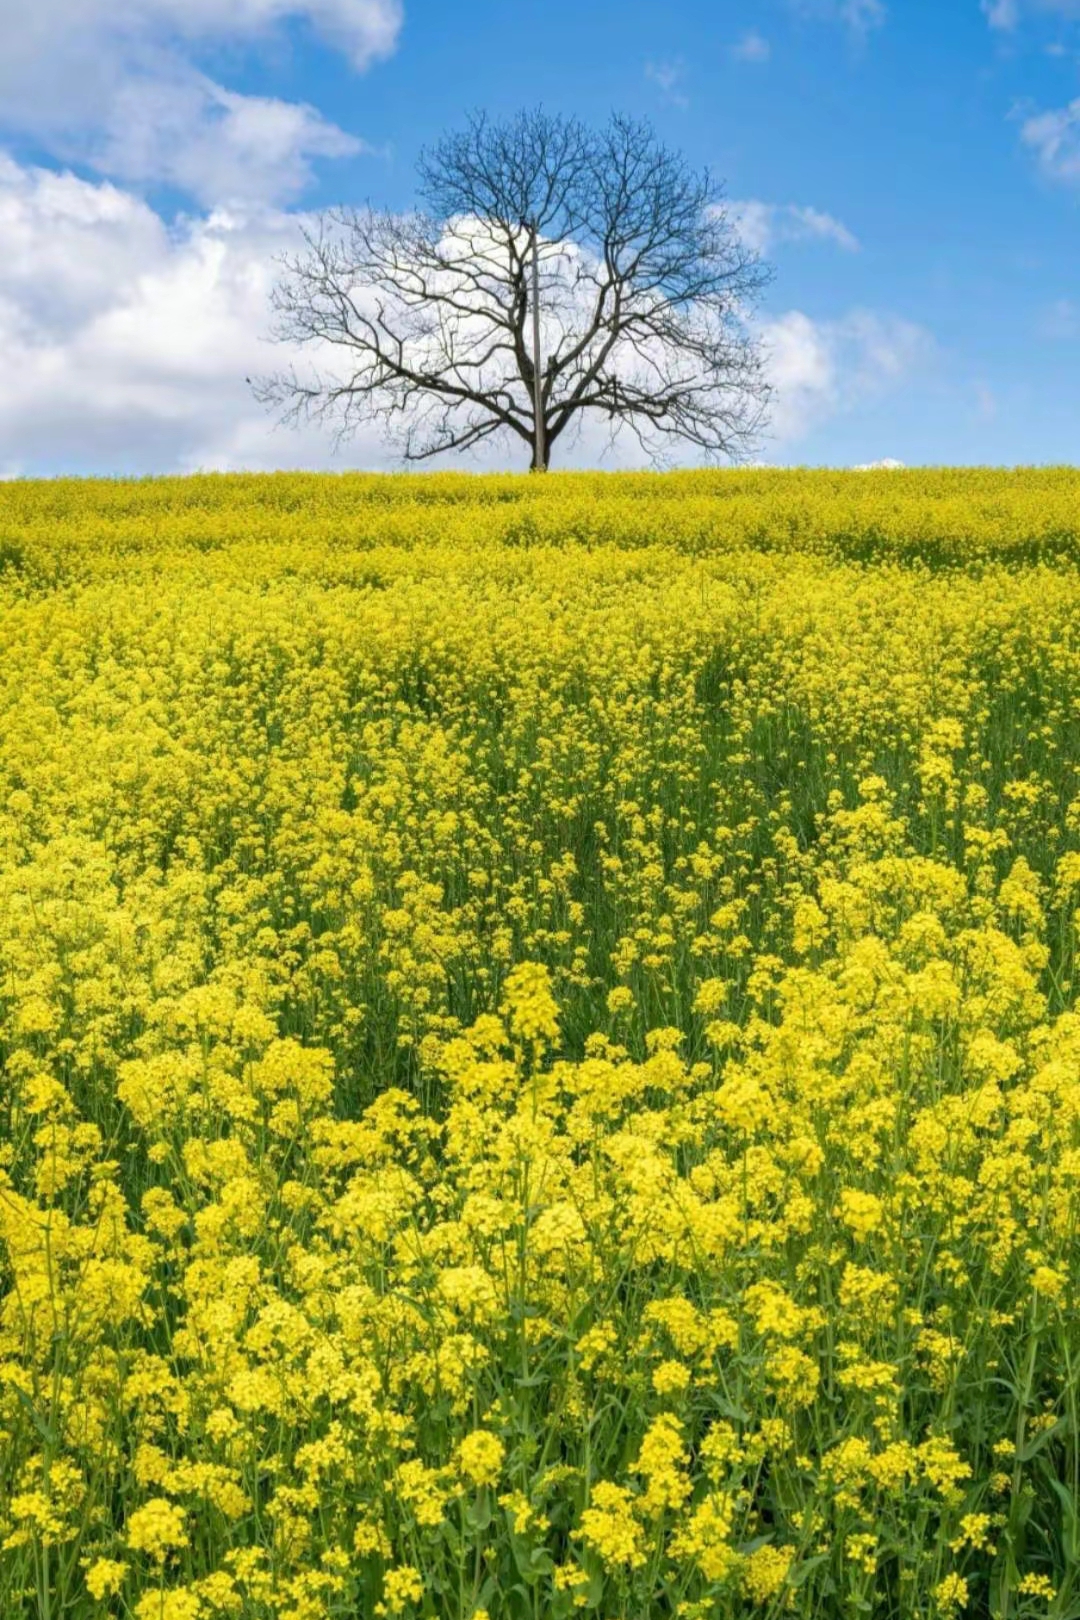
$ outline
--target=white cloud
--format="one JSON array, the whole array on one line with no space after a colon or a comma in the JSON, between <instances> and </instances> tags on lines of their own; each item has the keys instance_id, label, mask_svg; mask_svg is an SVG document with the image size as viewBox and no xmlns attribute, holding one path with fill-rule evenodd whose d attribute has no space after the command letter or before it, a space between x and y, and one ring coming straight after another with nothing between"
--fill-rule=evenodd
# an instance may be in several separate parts
<instances>
[{"instance_id":1,"label":"white cloud","mask_svg":"<svg viewBox=\"0 0 1080 1620\"><path fill-rule=\"evenodd\" d=\"M307 106L240 94L214 82L196 67L200 50L247 45L269 37L288 20L305 22L360 69L392 52L402 20L401 0L34 0L33 4L7 8L0 66L0 126L32 137L62 161L76 161L123 180L177 185L199 201L288 199L304 185L312 159L355 153L358 143Z\"/></svg>"},{"instance_id":2,"label":"white cloud","mask_svg":"<svg viewBox=\"0 0 1080 1620\"><path fill-rule=\"evenodd\" d=\"M838 22L847 26L855 36L864 37L872 29L883 25L887 16L887 10L884 0L789 0L795 10L808 17Z\"/></svg>"},{"instance_id":3,"label":"white cloud","mask_svg":"<svg viewBox=\"0 0 1080 1620\"><path fill-rule=\"evenodd\" d=\"M858 32L864 32L873 27L880 26L884 23L886 16L886 8L882 0L841 0L839 11L842 20Z\"/></svg>"},{"instance_id":4,"label":"white cloud","mask_svg":"<svg viewBox=\"0 0 1080 1620\"><path fill-rule=\"evenodd\" d=\"M93 51L103 60L95 79L107 74L117 56L234 41L249 41L264 37L290 19L305 22L334 48L346 54L356 68L363 69L394 51L403 16L401 0L35 0L34 4L4 8L4 54L0 62L0 105L21 93L27 101L33 92L25 80L73 68L77 59L87 68Z\"/></svg>"},{"instance_id":5,"label":"white cloud","mask_svg":"<svg viewBox=\"0 0 1080 1620\"><path fill-rule=\"evenodd\" d=\"M1059 17L1067 20L1080 18L1080 0L981 0L981 8L991 28L1003 31L1011 31L1018 26L1023 15L1030 12Z\"/></svg>"},{"instance_id":6,"label":"white cloud","mask_svg":"<svg viewBox=\"0 0 1080 1620\"><path fill-rule=\"evenodd\" d=\"M126 294L141 270L160 255L167 239L162 220L143 203L110 183L91 185L69 174L24 169L0 152L0 233L5 247L0 259L0 301L21 312L21 321L29 330L66 330L92 318Z\"/></svg>"},{"instance_id":7,"label":"white cloud","mask_svg":"<svg viewBox=\"0 0 1080 1620\"><path fill-rule=\"evenodd\" d=\"M858 251L859 244L853 233L832 215L809 206L769 204L755 199L731 201L725 206L733 225L747 246L760 253L769 253L777 243L815 240L830 241L848 251Z\"/></svg>"},{"instance_id":8,"label":"white cloud","mask_svg":"<svg viewBox=\"0 0 1080 1620\"><path fill-rule=\"evenodd\" d=\"M999 407L997 395L992 387L984 381L977 381L974 386L975 404L975 412L977 419L981 422L990 422L997 419Z\"/></svg>"},{"instance_id":9,"label":"white cloud","mask_svg":"<svg viewBox=\"0 0 1080 1620\"><path fill-rule=\"evenodd\" d=\"M776 392L772 427L781 440L799 438L812 423L816 414L832 410L836 384L835 356L827 332L802 312L792 311L765 324L769 375Z\"/></svg>"},{"instance_id":10,"label":"white cloud","mask_svg":"<svg viewBox=\"0 0 1080 1620\"><path fill-rule=\"evenodd\" d=\"M311 176L311 159L355 155L364 144L329 123L310 106L228 91L200 74L170 81L136 80L124 86L111 107L105 127L83 159L100 172L131 182L167 181L202 203L268 203L290 200L303 190Z\"/></svg>"},{"instance_id":11,"label":"white cloud","mask_svg":"<svg viewBox=\"0 0 1080 1620\"><path fill-rule=\"evenodd\" d=\"M854 465L851 470L863 472L886 470L892 471L905 469L905 463L895 458L883 458L872 462Z\"/></svg>"},{"instance_id":12,"label":"white cloud","mask_svg":"<svg viewBox=\"0 0 1080 1620\"><path fill-rule=\"evenodd\" d=\"M782 441L798 440L833 415L858 408L861 403L899 385L927 363L933 352L933 341L925 329L898 317L857 309L835 321L815 321L801 311L792 311L764 322L763 331L769 373L776 392L772 432Z\"/></svg>"},{"instance_id":13,"label":"white cloud","mask_svg":"<svg viewBox=\"0 0 1080 1620\"><path fill-rule=\"evenodd\" d=\"M686 72L682 60L670 61L648 62L645 68L645 77L658 86L666 100L680 109L686 109L689 105L689 97L679 88Z\"/></svg>"},{"instance_id":14,"label":"white cloud","mask_svg":"<svg viewBox=\"0 0 1080 1620\"><path fill-rule=\"evenodd\" d=\"M768 40L757 31L751 30L746 33L731 48L731 55L735 60L747 63L760 64L767 62L771 55L771 48Z\"/></svg>"},{"instance_id":15,"label":"white cloud","mask_svg":"<svg viewBox=\"0 0 1080 1620\"><path fill-rule=\"evenodd\" d=\"M244 384L245 374L267 366L267 306L275 252L296 243L297 217L268 210L244 216L219 212L168 226L145 202L111 185L23 167L0 158L0 226L7 250L0 258L0 346L6 357L0 380L0 437L6 461L23 470L158 471L215 465L329 464L329 447L312 434L301 440L275 432Z\"/></svg>"},{"instance_id":16,"label":"white cloud","mask_svg":"<svg viewBox=\"0 0 1080 1620\"><path fill-rule=\"evenodd\" d=\"M1080 96L1063 108L1033 115L1024 122L1021 128L1021 139L1035 154L1044 173L1053 180L1068 184L1080 184Z\"/></svg>"},{"instance_id":17,"label":"white cloud","mask_svg":"<svg viewBox=\"0 0 1080 1620\"><path fill-rule=\"evenodd\" d=\"M1080 336L1080 303L1068 298L1059 298L1043 311L1037 322L1038 335L1053 341L1072 341Z\"/></svg>"}]
</instances>

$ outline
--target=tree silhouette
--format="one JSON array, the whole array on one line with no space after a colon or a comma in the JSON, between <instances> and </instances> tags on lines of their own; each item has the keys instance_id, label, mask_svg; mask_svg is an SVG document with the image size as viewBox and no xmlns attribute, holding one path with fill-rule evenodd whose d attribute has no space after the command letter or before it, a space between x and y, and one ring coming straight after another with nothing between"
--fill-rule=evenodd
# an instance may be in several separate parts
<instances>
[{"instance_id":1,"label":"tree silhouette","mask_svg":"<svg viewBox=\"0 0 1080 1620\"><path fill-rule=\"evenodd\" d=\"M274 297L276 339L335 359L331 371L281 371L256 382L256 395L288 421L319 419L345 436L365 421L379 421L408 462L472 448L498 435L520 439L531 451L533 468L546 469L554 446L588 414L606 421L613 435L625 425L655 462L681 442L709 459L737 459L749 449L763 423L770 393L747 317L771 273L740 237L726 211L721 186L660 143L648 123L617 115L596 132L575 121L532 110L499 124L480 114L421 154L419 168L421 208L404 215L368 207L329 209L304 236L304 251L283 257Z\"/></svg>"}]
</instances>

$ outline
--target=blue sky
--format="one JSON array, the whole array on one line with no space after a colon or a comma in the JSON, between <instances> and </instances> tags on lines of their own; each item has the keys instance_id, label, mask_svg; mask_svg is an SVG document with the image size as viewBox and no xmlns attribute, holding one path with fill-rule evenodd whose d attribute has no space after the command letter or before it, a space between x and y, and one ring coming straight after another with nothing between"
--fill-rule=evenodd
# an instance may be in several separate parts
<instances>
[{"instance_id":1,"label":"blue sky","mask_svg":"<svg viewBox=\"0 0 1080 1620\"><path fill-rule=\"evenodd\" d=\"M0 395L0 472L147 471L198 466L385 465L387 450L365 435L335 460L318 434L273 431L241 386L244 371L264 369L273 254L293 239L299 214L341 201L408 207L418 149L475 107L500 115L534 103L599 122L612 107L650 116L665 139L723 177L744 229L777 267L761 319L778 390L775 432L760 452L770 462L1039 462L1080 460L1080 0L666 0L544 0L457 0L107 0L45 0L5 26L7 51L0 67L0 348L8 351ZM578 458L596 459L587 435Z\"/></svg>"}]
</instances>

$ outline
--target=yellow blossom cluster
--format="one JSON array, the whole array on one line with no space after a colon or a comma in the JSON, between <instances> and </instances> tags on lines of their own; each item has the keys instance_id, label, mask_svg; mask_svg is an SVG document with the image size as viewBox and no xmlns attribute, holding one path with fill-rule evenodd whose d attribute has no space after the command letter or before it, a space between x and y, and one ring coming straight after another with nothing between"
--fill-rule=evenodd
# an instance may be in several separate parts
<instances>
[{"instance_id":1,"label":"yellow blossom cluster","mask_svg":"<svg viewBox=\"0 0 1080 1620\"><path fill-rule=\"evenodd\" d=\"M222 478L0 486L0 1615L17 1620L376 1620L652 1620L1070 1616L1080 1604L1080 1007L1080 474L1050 471Z\"/></svg>"}]
</instances>

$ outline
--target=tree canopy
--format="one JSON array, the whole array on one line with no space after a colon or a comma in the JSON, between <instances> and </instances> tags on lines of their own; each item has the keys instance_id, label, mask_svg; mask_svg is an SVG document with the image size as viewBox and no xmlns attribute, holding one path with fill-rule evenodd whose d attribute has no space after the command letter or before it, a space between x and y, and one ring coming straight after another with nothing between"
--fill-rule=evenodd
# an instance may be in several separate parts
<instances>
[{"instance_id":1,"label":"tree canopy","mask_svg":"<svg viewBox=\"0 0 1080 1620\"><path fill-rule=\"evenodd\" d=\"M370 207L330 209L304 235L303 249L284 258L274 296L276 338L314 352L310 371L290 368L259 380L255 391L286 420L319 419L346 435L369 420L378 422L410 463L472 448L500 435L528 446L534 468L547 467L553 448L591 415L615 433L630 430L653 461L667 460L679 444L707 460L738 459L752 446L765 418L770 391L748 318L770 272L739 235L716 180L661 143L648 123L616 114L600 130L536 109L499 123L479 114L423 152L419 164L419 207L404 214Z\"/></svg>"}]
</instances>

